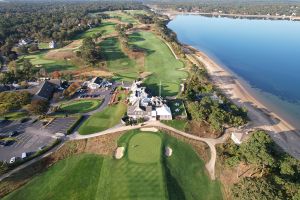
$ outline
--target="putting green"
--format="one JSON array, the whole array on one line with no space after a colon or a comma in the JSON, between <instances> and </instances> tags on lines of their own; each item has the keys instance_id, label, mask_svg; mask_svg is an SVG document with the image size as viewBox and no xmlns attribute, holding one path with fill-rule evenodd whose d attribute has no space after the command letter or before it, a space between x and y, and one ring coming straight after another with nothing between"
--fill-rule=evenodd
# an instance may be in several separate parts
<instances>
[{"instance_id":1,"label":"putting green","mask_svg":"<svg viewBox=\"0 0 300 200\"><path fill-rule=\"evenodd\" d=\"M154 163L159 161L160 160L161 152L161 146L162 144L161 139L159 136L152 133L141 133L133 136L130 140L128 147L128 156L129 160L138 163Z\"/></svg>"}]
</instances>

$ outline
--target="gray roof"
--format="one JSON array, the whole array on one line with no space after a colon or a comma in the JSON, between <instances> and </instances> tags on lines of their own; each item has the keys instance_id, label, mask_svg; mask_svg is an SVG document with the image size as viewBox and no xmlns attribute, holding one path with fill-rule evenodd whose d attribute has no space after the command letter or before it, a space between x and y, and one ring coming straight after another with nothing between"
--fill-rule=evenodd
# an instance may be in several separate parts
<instances>
[{"instance_id":1,"label":"gray roof","mask_svg":"<svg viewBox=\"0 0 300 200\"><path fill-rule=\"evenodd\" d=\"M48 100L51 98L52 98L52 96L54 92L55 88L54 84L52 84L52 83L48 81L44 81L41 85L40 88L36 94L36 96L41 97Z\"/></svg>"}]
</instances>

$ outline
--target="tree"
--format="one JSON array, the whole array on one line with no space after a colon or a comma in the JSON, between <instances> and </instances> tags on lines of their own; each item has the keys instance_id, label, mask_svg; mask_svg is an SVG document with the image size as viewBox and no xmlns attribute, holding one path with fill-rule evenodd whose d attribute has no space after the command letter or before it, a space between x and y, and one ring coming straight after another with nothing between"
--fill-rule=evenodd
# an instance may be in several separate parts
<instances>
[{"instance_id":1,"label":"tree","mask_svg":"<svg viewBox=\"0 0 300 200\"><path fill-rule=\"evenodd\" d=\"M31 114L38 115L42 115L46 113L48 111L49 107L49 102L45 100L32 100L31 104L28 105L27 109Z\"/></svg>"},{"instance_id":2,"label":"tree","mask_svg":"<svg viewBox=\"0 0 300 200\"><path fill-rule=\"evenodd\" d=\"M89 64L95 64L98 59L100 58L99 53L99 49L96 48L96 44L95 43L91 37L88 37L84 39L82 45L79 50L79 53L77 53L77 56L79 56Z\"/></svg>"}]
</instances>

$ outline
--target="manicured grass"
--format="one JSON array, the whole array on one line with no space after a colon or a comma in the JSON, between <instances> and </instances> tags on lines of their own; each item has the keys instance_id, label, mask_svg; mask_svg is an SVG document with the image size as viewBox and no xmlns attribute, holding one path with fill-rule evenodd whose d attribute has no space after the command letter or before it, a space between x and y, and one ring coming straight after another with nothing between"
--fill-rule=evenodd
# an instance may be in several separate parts
<instances>
[{"instance_id":1,"label":"manicured grass","mask_svg":"<svg viewBox=\"0 0 300 200\"><path fill-rule=\"evenodd\" d=\"M128 156L129 160L134 162L141 163L154 163L159 161L161 156L161 138L158 136L154 134L145 133L141 133L136 135L130 140L128 147Z\"/></svg>"},{"instance_id":2,"label":"manicured grass","mask_svg":"<svg viewBox=\"0 0 300 200\"><path fill-rule=\"evenodd\" d=\"M45 42L40 42L38 45L39 49L49 49L49 43Z\"/></svg>"},{"instance_id":3,"label":"manicured grass","mask_svg":"<svg viewBox=\"0 0 300 200\"><path fill-rule=\"evenodd\" d=\"M18 63L22 63L22 59L29 59L31 63L37 67L37 68L42 67L40 68L45 68L47 72L59 71L66 70L72 70L77 69L77 66L76 66L68 61L58 60L51 60L44 58L44 57L47 52L47 50L40 50L40 51L30 54L20 58L18 61Z\"/></svg>"},{"instance_id":4,"label":"manicured grass","mask_svg":"<svg viewBox=\"0 0 300 200\"><path fill-rule=\"evenodd\" d=\"M77 35L74 39L83 39L87 37L91 37L93 34L100 33L104 36L111 34L116 33L115 26L115 24L110 22L103 22L100 26L93 28L90 29L81 34Z\"/></svg>"},{"instance_id":5,"label":"manicured grass","mask_svg":"<svg viewBox=\"0 0 300 200\"><path fill-rule=\"evenodd\" d=\"M188 123L186 120L178 120L174 119L176 120L172 120L160 121L163 123L169 126L181 131L185 131L186 127L187 129Z\"/></svg>"},{"instance_id":6,"label":"manicured grass","mask_svg":"<svg viewBox=\"0 0 300 200\"><path fill-rule=\"evenodd\" d=\"M27 184L4 198L4 200L17 200L54 199L58 200L63 199L108 199L112 200L129 199L153 199L158 200L162 199L195 200L217 200L222 199L219 181L211 181L206 174L203 161L197 155L191 146L163 133L143 132L136 130L126 133L119 138L118 145L122 144L127 150L123 159L117 160L108 157L104 157L97 155L85 154L77 155L59 162L44 173L36 177ZM138 151L144 152L145 156L153 157L150 163L148 157L141 158L136 152L131 152L130 146L137 143L140 145ZM164 156L162 145L171 147L174 150L172 156L168 158ZM131 160L133 153L135 157L139 157L139 163ZM131 149L135 151L138 149Z\"/></svg>"},{"instance_id":7,"label":"manicured grass","mask_svg":"<svg viewBox=\"0 0 300 200\"><path fill-rule=\"evenodd\" d=\"M117 79L127 81L131 81L135 80L138 76L138 68L135 60L131 59L121 51L119 40L116 38L109 38L100 43L100 46L106 61L107 61L107 66L109 70L115 74Z\"/></svg>"},{"instance_id":8,"label":"manicured grass","mask_svg":"<svg viewBox=\"0 0 300 200\"><path fill-rule=\"evenodd\" d=\"M97 188L101 172L101 168L103 160L103 158L97 155L83 154L78 156L72 157L59 162L52 167L44 173L37 176L27 184L23 187L2 199L9 200L46 200L53 199L57 200L74 199L94 199L97 191Z\"/></svg>"},{"instance_id":9,"label":"manicured grass","mask_svg":"<svg viewBox=\"0 0 300 200\"><path fill-rule=\"evenodd\" d=\"M102 111L103 112L96 113L89 117L81 126L78 130L80 134L85 135L103 131L116 125L120 123L121 118L122 118L126 111L126 105L122 103L118 103L120 104L109 106Z\"/></svg>"},{"instance_id":10,"label":"manicured grass","mask_svg":"<svg viewBox=\"0 0 300 200\"><path fill-rule=\"evenodd\" d=\"M145 82L147 86L151 89L154 95L158 95L160 80L162 84L162 96L175 96L179 92L181 80L187 77L187 73L182 71L177 70L184 67L184 64L180 61L175 59L175 58L171 51L166 44L155 35L150 32L140 32L138 33L133 33L130 37L131 44L136 45L145 50L147 54L145 60L145 71L151 72L153 73Z\"/></svg>"},{"instance_id":11,"label":"manicured grass","mask_svg":"<svg viewBox=\"0 0 300 200\"><path fill-rule=\"evenodd\" d=\"M116 17L120 18L120 21L125 23L129 23L136 24L139 22L136 19L126 13L124 13L120 11L107 11L109 12L105 12L105 13L110 15L112 17Z\"/></svg>"},{"instance_id":12,"label":"manicured grass","mask_svg":"<svg viewBox=\"0 0 300 200\"><path fill-rule=\"evenodd\" d=\"M19 111L15 112L12 112L8 113L3 116L0 116L0 119L3 119L5 117L9 120L18 120L23 118L29 116L27 112L25 111Z\"/></svg>"},{"instance_id":13,"label":"manicured grass","mask_svg":"<svg viewBox=\"0 0 300 200\"><path fill-rule=\"evenodd\" d=\"M69 114L84 113L92 111L96 109L100 106L101 102L102 101L96 100L77 100L79 101L74 101L66 103L61 105L60 108L62 112L65 112Z\"/></svg>"},{"instance_id":14,"label":"manicured grass","mask_svg":"<svg viewBox=\"0 0 300 200\"><path fill-rule=\"evenodd\" d=\"M217 200L222 199L221 185L219 181L211 181L206 172L204 163L190 145L176 139L168 135L164 135L164 145L172 148L173 152L172 156L165 159L165 163L166 177L168 189L169 199L173 199L178 200L184 199L188 200L190 199L205 200Z\"/></svg>"}]
</instances>

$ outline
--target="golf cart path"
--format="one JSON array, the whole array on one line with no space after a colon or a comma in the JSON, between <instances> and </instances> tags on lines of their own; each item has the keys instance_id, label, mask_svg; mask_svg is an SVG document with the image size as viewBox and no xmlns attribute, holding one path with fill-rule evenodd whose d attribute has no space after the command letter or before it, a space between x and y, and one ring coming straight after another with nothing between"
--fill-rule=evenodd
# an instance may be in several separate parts
<instances>
[{"instance_id":1,"label":"golf cart path","mask_svg":"<svg viewBox=\"0 0 300 200\"><path fill-rule=\"evenodd\" d=\"M148 127L154 127L169 130L184 137L198 141L200 141L205 143L209 146L211 155L209 160L205 165L208 172L212 180L215 180L215 166L217 155L215 145L223 143L226 141L229 135L230 134L226 133L221 137L216 139L210 138L206 138L200 137L186 133L187 132L180 131L172 127L166 125L158 121L151 121L140 124L133 126L119 126L108 129L104 131L89 135L81 135L77 132L71 135L67 136L69 140L78 140L90 138L118 132L126 131L143 128Z\"/></svg>"}]
</instances>

